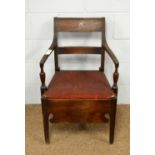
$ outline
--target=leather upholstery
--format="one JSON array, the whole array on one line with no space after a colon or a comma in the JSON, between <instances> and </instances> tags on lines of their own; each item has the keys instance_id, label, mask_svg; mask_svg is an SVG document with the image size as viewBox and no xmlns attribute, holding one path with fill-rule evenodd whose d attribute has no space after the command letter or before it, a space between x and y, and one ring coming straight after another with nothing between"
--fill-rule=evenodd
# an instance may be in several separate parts
<instances>
[{"instance_id":1,"label":"leather upholstery","mask_svg":"<svg viewBox=\"0 0 155 155\"><path fill-rule=\"evenodd\" d=\"M53 78L50 83L47 90L43 95L44 96L47 98L52 99L108 99L116 97L110 86L106 77L103 72L95 71L59 71L61 72L56 72L53 77Z\"/></svg>"}]
</instances>

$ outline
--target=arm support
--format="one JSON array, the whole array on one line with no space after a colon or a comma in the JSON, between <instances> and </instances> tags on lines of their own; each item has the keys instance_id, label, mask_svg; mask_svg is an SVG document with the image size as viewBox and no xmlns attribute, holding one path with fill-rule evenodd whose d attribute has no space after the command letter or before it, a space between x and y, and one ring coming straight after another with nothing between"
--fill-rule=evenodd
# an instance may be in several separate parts
<instances>
[{"instance_id":1,"label":"arm support","mask_svg":"<svg viewBox=\"0 0 155 155\"><path fill-rule=\"evenodd\" d=\"M102 46L106 51L107 53L110 57L114 63L115 67L115 70L113 74L113 84L112 88L116 95L117 95L118 90L117 83L119 75L118 70L119 64L118 60L112 51L109 47L107 43L103 43Z\"/></svg>"},{"instance_id":2,"label":"arm support","mask_svg":"<svg viewBox=\"0 0 155 155\"><path fill-rule=\"evenodd\" d=\"M41 96L47 89L47 88L45 84L45 78L46 76L44 70L44 65L47 59L55 48L55 46L54 42L53 42L49 49L47 51L43 56L40 62L40 66L41 72L40 72L41 86Z\"/></svg>"}]
</instances>

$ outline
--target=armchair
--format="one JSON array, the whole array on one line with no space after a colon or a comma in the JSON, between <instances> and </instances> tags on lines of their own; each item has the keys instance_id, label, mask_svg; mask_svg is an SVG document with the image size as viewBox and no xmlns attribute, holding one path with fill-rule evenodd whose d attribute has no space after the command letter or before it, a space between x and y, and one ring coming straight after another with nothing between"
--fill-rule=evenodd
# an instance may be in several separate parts
<instances>
[{"instance_id":1,"label":"armchair","mask_svg":"<svg viewBox=\"0 0 155 155\"><path fill-rule=\"evenodd\" d=\"M116 57L108 45L105 38L105 18L54 18L54 37L53 42L47 51L42 58L40 62L40 66L41 70L40 74L41 84L41 98L43 118L44 134L46 143L49 143L49 115L52 114L53 116L50 122L57 123L61 122L84 123L98 123L109 121L105 117L106 112L110 117L110 144L112 144L114 140L114 135L115 121L117 102L117 94L118 90L117 83L119 75L118 70L119 63ZM101 55L101 65L99 69L95 71L78 71L60 70L58 63L58 54L97 54ZM58 32L102 32L102 47L58 47L57 40L58 36ZM45 78L44 65L47 59L53 51L54 52L55 64L55 73L48 87L45 84ZM115 67L115 70L113 74L113 83L112 88L110 85L104 73L104 65L105 53L106 51L114 63Z\"/></svg>"}]
</instances>

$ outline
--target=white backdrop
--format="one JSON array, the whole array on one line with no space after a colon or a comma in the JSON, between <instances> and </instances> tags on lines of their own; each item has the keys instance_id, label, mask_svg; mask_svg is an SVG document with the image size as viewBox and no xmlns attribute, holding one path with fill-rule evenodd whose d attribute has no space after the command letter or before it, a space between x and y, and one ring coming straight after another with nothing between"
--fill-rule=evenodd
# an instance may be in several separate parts
<instances>
[{"instance_id":1,"label":"white backdrop","mask_svg":"<svg viewBox=\"0 0 155 155\"><path fill-rule=\"evenodd\" d=\"M119 59L120 63L119 71L120 75L118 85L119 86L118 101L119 104L130 104L130 49L129 14L129 0L63 0L26 0L25 27L26 27L25 40L25 53L26 51L25 60L25 69L26 75L25 86L25 103L40 103L40 83L39 74L40 70L39 66L39 62L42 56L49 46L52 40L53 36L53 17L57 16L60 17L106 17L106 34L108 43L111 48ZM64 69L79 69L98 69L99 65L100 57L98 56L88 56L84 55L83 58L80 54L77 58L74 54L73 56L60 56L60 66ZM97 45L101 45L99 40L100 34L96 33L89 34L80 34L77 36L67 33L69 34L60 34L59 45L91 45L89 46ZM52 54L45 65L46 77L46 85L49 81L54 72L54 61ZM112 74L114 70L114 67L110 59L106 55L106 65L105 72L111 83L112 81Z\"/></svg>"}]
</instances>

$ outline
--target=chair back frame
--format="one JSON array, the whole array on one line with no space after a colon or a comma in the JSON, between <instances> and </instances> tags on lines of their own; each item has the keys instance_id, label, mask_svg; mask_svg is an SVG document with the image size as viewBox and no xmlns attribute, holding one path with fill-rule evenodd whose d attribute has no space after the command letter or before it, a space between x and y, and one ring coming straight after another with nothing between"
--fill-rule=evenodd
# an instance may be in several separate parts
<instances>
[{"instance_id":1,"label":"chair back frame","mask_svg":"<svg viewBox=\"0 0 155 155\"><path fill-rule=\"evenodd\" d=\"M55 52L54 50L55 66L55 71L60 71L60 69L58 63L58 55L61 54L100 54L101 56L101 64L99 70L100 71L104 71L105 52L102 47L62 47L64 48L58 47L58 33L61 32L101 32L101 43L105 42L105 19L104 17L100 18L61 18L55 17L54 20L54 37L53 39L56 45Z\"/></svg>"}]
</instances>

